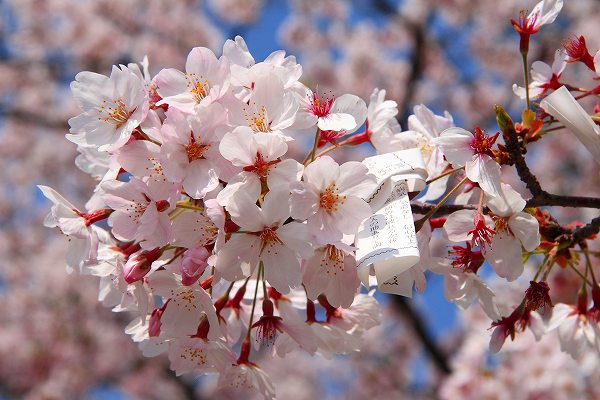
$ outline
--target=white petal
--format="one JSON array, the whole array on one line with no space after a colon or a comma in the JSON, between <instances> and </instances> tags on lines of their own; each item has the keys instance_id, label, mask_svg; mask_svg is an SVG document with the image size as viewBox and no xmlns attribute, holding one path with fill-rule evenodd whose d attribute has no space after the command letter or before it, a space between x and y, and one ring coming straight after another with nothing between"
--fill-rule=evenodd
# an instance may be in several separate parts
<instances>
[{"instance_id":1,"label":"white petal","mask_svg":"<svg viewBox=\"0 0 600 400\"><path fill-rule=\"evenodd\" d=\"M319 117L317 125L322 131L332 130L330 131L340 131L344 130L348 131L356 128L357 124L353 116L349 114L343 113L330 113L324 117Z\"/></svg>"},{"instance_id":2,"label":"white petal","mask_svg":"<svg viewBox=\"0 0 600 400\"><path fill-rule=\"evenodd\" d=\"M479 183L482 190L492 197L498 196L501 191L500 181L501 171L500 165L488 155L485 154L481 155L476 155L469 161L465 164L465 171L466 175L471 181Z\"/></svg>"},{"instance_id":3,"label":"white petal","mask_svg":"<svg viewBox=\"0 0 600 400\"><path fill-rule=\"evenodd\" d=\"M443 131L438 138L434 138L430 142L435 145L441 147L446 159L456 167L464 166L473 156L473 150L471 147L471 142L475 139L472 133L464 129L456 127L452 127Z\"/></svg>"},{"instance_id":4,"label":"white petal","mask_svg":"<svg viewBox=\"0 0 600 400\"><path fill-rule=\"evenodd\" d=\"M494 270L499 276L505 278L510 282L518 278L524 272L524 267L522 257L521 245L518 239L507 233L503 232L499 232L492 237L491 245L487 247L483 250L483 254Z\"/></svg>"},{"instance_id":5,"label":"white petal","mask_svg":"<svg viewBox=\"0 0 600 400\"><path fill-rule=\"evenodd\" d=\"M539 223L535 217L529 214L522 212L520 212L509 219L508 225L514 234L521 242L527 251L534 251L540 243Z\"/></svg>"},{"instance_id":6,"label":"white petal","mask_svg":"<svg viewBox=\"0 0 600 400\"><path fill-rule=\"evenodd\" d=\"M579 140L593 156L596 161L600 163L600 129L594 122L588 114L574 98L565 86L563 86L542 100L540 105L544 110L564 124Z\"/></svg>"}]
</instances>

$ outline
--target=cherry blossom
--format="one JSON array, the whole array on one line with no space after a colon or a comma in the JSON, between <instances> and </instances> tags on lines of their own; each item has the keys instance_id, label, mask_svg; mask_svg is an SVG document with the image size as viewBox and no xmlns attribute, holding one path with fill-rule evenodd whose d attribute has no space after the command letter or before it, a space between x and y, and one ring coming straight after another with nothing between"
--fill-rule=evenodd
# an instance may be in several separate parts
<instances>
[{"instance_id":1,"label":"cherry blossom","mask_svg":"<svg viewBox=\"0 0 600 400\"><path fill-rule=\"evenodd\" d=\"M302 182L295 183L290 186L292 191L291 214L293 218L301 220L308 220L308 227L314 235L325 235L331 239L341 238L342 234L355 234L361 222L371 214L370 206L362 199L372 193L376 186L374 179L369 175L366 166L356 162L349 162L339 166L331 157L323 156L305 168Z\"/></svg>"},{"instance_id":2,"label":"cherry blossom","mask_svg":"<svg viewBox=\"0 0 600 400\"><path fill-rule=\"evenodd\" d=\"M306 241L307 237L306 226L297 222L292 222L284 224L290 215L289 192L285 191L279 191L266 194L262 208L257 207L252 199L243 193L235 195L229 205L228 210L234 222L247 232L234 234L225 244L218 254L215 267L227 280L235 280L252 275L258 266L259 261L263 263L265 278L275 289L284 294L289 292L290 288L298 286L302 280L301 275L299 253L306 255L311 253L310 245Z\"/></svg>"},{"instance_id":3,"label":"cherry blossom","mask_svg":"<svg viewBox=\"0 0 600 400\"><path fill-rule=\"evenodd\" d=\"M249 127L237 127L233 132L227 133L219 143L221 154L235 166L241 169L239 173L230 179L226 188L220 192L217 199L221 205L227 206L233 194L240 191L247 193L250 198L258 199L265 185L271 190L289 189L290 184L299 180L302 174L303 166L293 159L280 160L280 158L287 152L288 146L281 137L262 133L253 133ZM245 143L241 147L239 143Z\"/></svg>"},{"instance_id":4,"label":"cherry blossom","mask_svg":"<svg viewBox=\"0 0 600 400\"><path fill-rule=\"evenodd\" d=\"M223 57L218 60L210 49L202 47L197 47L191 50L187 58L185 73L174 69L164 69L156 76L155 81L158 87L157 92L163 99L155 104L159 105L166 104L185 113L193 113L197 107L205 107L217 101L224 96L229 87L229 61Z\"/></svg>"},{"instance_id":5,"label":"cherry blossom","mask_svg":"<svg viewBox=\"0 0 600 400\"><path fill-rule=\"evenodd\" d=\"M435 145L441 147L444 155L454 168L461 167L465 167L466 176L473 182L477 182L486 193L492 196L496 196L500 194L500 166L494 159L492 148L499 135L488 136L477 127L474 134L461 128L448 128L442 132L438 138L434 138L431 142Z\"/></svg>"},{"instance_id":6,"label":"cherry blossom","mask_svg":"<svg viewBox=\"0 0 600 400\"><path fill-rule=\"evenodd\" d=\"M125 66L118 67L114 66L109 77L91 72L85 71L78 74L71 86L73 96L82 112L69 120L71 135L66 135L68 139L82 146L91 147L97 147L99 151L113 151L124 145L129 139L133 131L145 118L149 107L146 93L143 82L133 69Z\"/></svg>"},{"instance_id":7,"label":"cherry blossom","mask_svg":"<svg viewBox=\"0 0 600 400\"><path fill-rule=\"evenodd\" d=\"M304 95L298 95L300 104L295 122L295 127L299 129L304 129L316 126L323 131L343 131L351 133L360 127L366 118L367 111L365 101L354 95L346 94L336 98L332 95L323 95L306 88Z\"/></svg>"},{"instance_id":8,"label":"cherry blossom","mask_svg":"<svg viewBox=\"0 0 600 400\"><path fill-rule=\"evenodd\" d=\"M564 52L560 50L556 50L552 67L541 61L536 61L532 64L531 73L531 82L529 88L529 94L532 99L535 99L546 94L548 90L557 90L562 86L559 80L567 64ZM513 92L522 99L526 98L525 89L513 83Z\"/></svg>"},{"instance_id":9,"label":"cherry blossom","mask_svg":"<svg viewBox=\"0 0 600 400\"><path fill-rule=\"evenodd\" d=\"M172 207L175 186L169 183L155 183L149 185L136 178L132 178L129 182L107 181L102 184L102 199L115 210L108 219L114 235L121 240L127 241L132 240L139 240L144 248L150 249L167 244L170 239L171 231L171 224L167 213Z\"/></svg>"}]
</instances>

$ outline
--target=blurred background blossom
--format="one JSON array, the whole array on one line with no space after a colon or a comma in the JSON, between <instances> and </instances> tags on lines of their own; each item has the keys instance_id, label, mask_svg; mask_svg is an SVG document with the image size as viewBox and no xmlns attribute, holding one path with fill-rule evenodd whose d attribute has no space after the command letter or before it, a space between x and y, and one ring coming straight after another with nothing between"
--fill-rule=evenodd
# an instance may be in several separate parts
<instances>
[{"instance_id":1,"label":"blurred background blossom","mask_svg":"<svg viewBox=\"0 0 600 400\"><path fill-rule=\"evenodd\" d=\"M153 75L165 66L181 68L191 47L207 46L219 54L224 40L240 33L258 59L281 47L297 57L304 67L303 83L368 98L374 87L386 89L388 97L398 101L403 128L414 105L424 103L438 113L449 109L459 125L492 127L494 103L515 110L520 100L512 93L512 83L522 83L517 37L508 22L522 9L532 8L535 2L527 0L490 1L436 0L209 0L153 1L133 0L0 0L0 255L0 399L144 399L235 398L235 393L216 392L211 378L175 377L164 358L144 359L123 331L127 320L103 308L97 301L97 282L91 277L67 275L64 263L65 239L41 226L48 205L34 187L37 183L52 186L81 206L95 185L86 174L74 168L75 146L64 139L68 119L77 113L68 85L81 69L107 74L112 64L138 62L147 54ZM453 305L444 302L441 277L431 275L426 293L403 303L381 297L385 305L384 324L371 332L359 354L330 360L294 355L263 365L278 384L279 397L291 399L337 398L492 399L588 399L600 397L600 361L594 356L577 363L560 351L555 336L548 335L538 344L526 333L496 357L487 354L490 330L478 307L456 318ZM598 169L585 149L566 132L559 132L532 149L533 170L547 189L556 194L600 195ZM555 49L572 34L585 35L591 49L598 49L600 7L595 0L570 1L556 22L536 36L529 59L551 62ZM560 270L551 276L554 294L566 298L577 294L570 275ZM566 222L591 219L587 209L560 210L559 217ZM352 159L369 151L362 148L339 156ZM571 81L578 79L578 65L568 69ZM508 306L520 296L503 293Z\"/></svg>"}]
</instances>

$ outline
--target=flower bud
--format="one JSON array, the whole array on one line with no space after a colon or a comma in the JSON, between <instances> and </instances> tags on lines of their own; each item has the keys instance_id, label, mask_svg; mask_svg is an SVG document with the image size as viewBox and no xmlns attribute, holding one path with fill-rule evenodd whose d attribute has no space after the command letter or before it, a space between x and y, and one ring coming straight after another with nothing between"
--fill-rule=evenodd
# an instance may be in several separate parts
<instances>
[{"instance_id":1,"label":"flower bud","mask_svg":"<svg viewBox=\"0 0 600 400\"><path fill-rule=\"evenodd\" d=\"M207 260L210 256L210 252L206 248L203 247L199 248L194 248L187 250L184 254L182 262L180 266L180 270L182 277L182 283L185 285L191 285L197 281L205 270L207 266Z\"/></svg>"},{"instance_id":2,"label":"flower bud","mask_svg":"<svg viewBox=\"0 0 600 400\"><path fill-rule=\"evenodd\" d=\"M134 255L128 259L124 267L124 278L127 283L131 284L143 278L150 271L152 263L158 259L162 253L162 251L159 247L155 249L141 252Z\"/></svg>"}]
</instances>

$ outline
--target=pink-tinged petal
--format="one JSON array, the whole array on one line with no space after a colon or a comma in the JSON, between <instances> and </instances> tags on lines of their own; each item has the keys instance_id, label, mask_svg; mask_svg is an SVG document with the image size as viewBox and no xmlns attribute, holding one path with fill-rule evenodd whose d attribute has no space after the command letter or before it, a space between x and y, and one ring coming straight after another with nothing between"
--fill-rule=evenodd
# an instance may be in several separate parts
<instances>
[{"instance_id":1,"label":"pink-tinged petal","mask_svg":"<svg viewBox=\"0 0 600 400\"><path fill-rule=\"evenodd\" d=\"M278 291L283 294L289 293L290 289L301 285L302 279L300 264L296 253L283 245L275 244L274 245L265 247L260 257L264 264L264 271L266 280Z\"/></svg>"},{"instance_id":2,"label":"pink-tinged petal","mask_svg":"<svg viewBox=\"0 0 600 400\"><path fill-rule=\"evenodd\" d=\"M557 49L555 52L554 58L551 69L552 69L552 73L558 76L560 76L564 70L567 64L566 59L567 61L568 55L562 50L564 49ZM596 71L598 71L598 68L596 68Z\"/></svg>"},{"instance_id":3,"label":"pink-tinged petal","mask_svg":"<svg viewBox=\"0 0 600 400\"><path fill-rule=\"evenodd\" d=\"M535 61L532 65L531 71L531 75L532 81L537 82L543 83L548 82L551 80L553 73L551 67L547 64L541 61Z\"/></svg>"},{"instance_id":4,"label":"pink-tinged petal","mask_svg":"<svg viewBox=\"0 0 600 400\"><path fill-rule=\"evenodd\" d=\"M186 192L190 197L198 199L203 198L208 193L213 190L218 186L219 182L216 172L209 161L205 160L196 160L189 164L186 172L186 176L183 182L183 186Z\"/></svg>"},{"instance_id":5,"label":"pink-tinged petal","mask_svg":"<svg viewBox=\"0 0 600 400\"><path fill-rule=\"evenodd\" d=\"M474 138L472 133L462 128L452 127L443 131L438 138L433 138L430 142L435 145L441 147L446 159L455 167L464 166L468 161L472 159L474 153L471 147L471 143Z\"/></svg>"},{"instance_id":6,"label":"pink-tinged petal","mask_svg":"<svg viewBox=\"0 0 600 400\"><path fill-rule=\"evenodd\" d=\"M186 80L184 73L175 69L170 68L168 69L164 69L159 72L155 78L155 81L158 87L157 91L163 99L169 97L175 96L179 94L187 92ZM158 103L165 103L164 100ZM191 97L189 101L192 101Z\"/></svg>"},{"instance_id":7,"label":"pink-tinged petal","mask_svg":"<svg viewBox=\"0 0 600 400\"><path fill-rule=\"evenodd\" d=\"M546 325L544 321L538 312L531 312L529 318L529 328L532 333L537 341L539 341L547 331Z\"/></svg>"},{"instance_id":8,"label":"pink-tinged petal","mask_svg":"<svg viewBox=\"0 0 600 400\"><path fill-rule=\"evenodd\" d=\"M300 345L300 347L310 354L314 354L317 350L317 343L316 338L312 330L308 324L301 320L285 320L282 324L282 330L290 336L294 341Z\"/></svg>"},{"instance_id":9,"label":"pink-tinged petal","mask_svg":"<svg viewBox=\"0 0 600 400\"><path fill-rule=\"evenodd\" d=\"M566 87L563 86L542 100L540 104L541 108L564 124L577 138L593 156L596 161L600 163L600 129L588 114L572 95Z\"/></svg>"},{"instance_id":10,"label":"pink-tinged petal","mask_svg":"<svg viewBox=\"0 0 600 400\"><path fill-rule=\"evenodd\" d=\"M223 47L223 55L228 58L233 65L237 65L241 66L245 68L249 68L256 63L249 50L244 40L241 36L236 36L234 40L228 39L225 43Z\"/></svg>"},{"instance_id":11,"label":"pink-tinged petal","mask_svg":"<svg viewBox=\"0 0 600 400\"><path fill-rule=\"evenodd\" d=\"M166 118L160 129L162 137L165 143L163 144L169 144L173 145L177 144L186 145L190 142L191 131L193 132L188 115L174 108L169 108L166 113Z\"/></svg>"},{"instance_id":12,"label":"pink-tinged petal","mask_svg":"<svg viewBox=\"0 0 600 400\"><path fill-rule=\"evenodd\" d=\"M186 211L173 220L172 244L176 246L190 248L201 247L213 243L216 239L217 234L216 230L217 228L209 218L199 212L193 211Z\"/></svg>"},{"instance_id":13,"label":"pink-tinged petal","mask_svg":"<svg viewBox=\"0 0 600 400\"><path fill-rule=\"evenodd\" d=\"M271 161L283 156L288 150L288 146L283 138L277 135L270 134L266 133L258 132L254 135L254 139L258 145L265 160ZM256 154L253 156L256 157Z\"/></svg>"},{"instance_id":14,"label":"pink-tinged petal","mask_svg":"<svg viewBox=\"0 0 600 400\"><path fill-rule=\"evenodd\" d=\"M483 310L489 318L495 321L496 320L500 319L499 311L493 300L495 295L493 291L484 283L476 276L474 276L472 284L475 286L476 294L479 303Z\"/></svg>"},{"instance_id":15,"label":"pink-tinged petal","mask_svg":"<svg viewBox=\"0 0 600 400\"><path fill-rule=\"evenodd\" d=\"M244 192L239 192L233 195L227 207L227 211L230 213L232 221L244 229L250 232L259 232L263 230L266 225L265 223L265 219L261 210L256 204L256 200L250 197Z\"/></svg>"},{"instance_id":16,"label":"pink-tinged petal","mask_svg":"<svg viewBox=\"0 0 600 400\"><path fill-rule=\"evenodd\" d=\"M224 158L225 158L233 163L233 165L241 167L253 165L255 161L258 149L259 151L258 145L254 139L254 132L248 127L238 127L232 132L225 134L219 145L219 150Z\"/></svg>"},{"instance_id":17,"label":"pink-tinged petal","mask_svg":"<svg viewBox=\"0 0 600 400\"><path fill-rule=\"evenodd\" d=\"M155 168L155 164L158 160L158 154L162 147L145 140L137 140L127 144L120 149L116 158L120 166L125 170L135 176L140 177L149 176L156 173Z\"/></svg>"},{"instance_id":18,"label":"pink-tinged petal","mask_svg":"<svg viewBox=\"0 0 600 400\"><path fill-rule=\"evenodd\" d=\"M67 208L72 210L77 208L74 206L61 195L56 191L50 187L42 185L37 185L37 186L45 197L51 201L56 205L61 204Z\"/></svg>"},{"instance_id":19,"label":"pink-tinged petal","mask_svg":"<svg viewBox=\"0 0 600 400\"><path fill-rule=\"evenodd\" d=\"M261 241L258 236L245 234L233 234L218 253L215 265L216 270L227 280L232 282L244 278L250 274L258 264L258 259L261 247Z\"/></svg>"},{"instance_id":20,"label":"pink-tinged petal","mask_svg":"<svg viewBox=\"0 0 600 400\"><path fill-rule=\"evenodd\" d=\"M431 202L435 201L440 198L444 194L445 194L448 187L449 176L447 176L430 183L426 186L426 190L425 194L419 196L419 201L424 202Z\"/></svg>"},{"instance_id":21,"label":"pink-tinged petal","mask_svg":"<svg viewBox=\"0 0 600 400\"><path fill-rule=\"evenodd\" d=\"M531 12L528 16L528 19L532 19L533 17L537 15L535 26L537 29L543 25L552 23L556 18L561 10L563 6L563 0L543 0L538 2Z\"/></svg>"},{"instance_id":22,"label":"pink-tinged petal","mask_svg":"<svg viewBox=\"0 0 600 400\"><path fill-rule=\"evenodd\" d=\"M489 345L489 349L490 353L494 354L498 353L501 349L507 337L505 333L506 328L501 325L495 328L492 334Z\"/></svg>"},{"instance_id":23,"label":"pink-tinged petal","mask_svg":"<svg viewBox=\"0 0 600 400\"><path fill-rule=\"evenodd\" d=\"M448 216L443 228L449 240L453 242L462 242L470 240L470 236L468 232L473 229L474 220L476 212L475 210L459 210Z\"/></svg>"},{"instance_id":24,"label":"pink-tinged petal","mask_svg":"<svg viewBox=\"0 0 600 400\"><path fill-rule=\"evenodd\" d=\"M288 190L279 190L275 191L271 191L265 196L263 205L262 206L262 210L264 217L264 223L269 226L278 225L282 225L290 216L290 195Z\"/></svg>"},{"instance_id":25,"label":"pink-tinged petal","mask_svg":"<svg viewBox=\"0 0 600 400\"><path fill-rule=\"evenodd\" d=\"M340 170L339 176L336 181L336 185L340 192L345 195L365 198L372 194L376 188L377 184L374 176L368 174L368 168L363 164L359 162L346 162L340 166L339 172Z\"/></svg>"},{"instance_id":26,"label":"pink-tinged petal","mask_svg":"<svg viewBox=\"0 0 600 400\"><path fill-rule=\"evenodd\" d=\"M539 246L540 242L539 224L536 218L528 213L520 212L510 218L508 224L513 233L521 242L527 251L533 251Z\"/></svg>"},{"instance_id":27,"label":"pink-tinged petal","mask_svg":"<svg viewBox=\"0 0 600 400\"><path fill-rule=\"evenodd\" d=\"M312 254L312 249L309 238L308 230L306 225L298 222L291 222L284 225L277 230L277 234L279 238L285 245L287 247L299 253L302 258L309 258Z\"/></svg>"},{"instance_id":28,"label":"pink-tinged petal","mask_svg":"<svg viewBox=\"0 0 600 400\"><path fill-rule=\"evenodd\" d=\"M298 104L295 99L292 93L286 93L283 98L281 110L279 114L276 114L271 122L271 130L274 131L283 130L289 128L293 125L298 108Z\"/></svg>"},{"instance_id":29,"label":"pink-tinged petal","mask_svg":"<svg viewBox=\"0 0 600 400\"><path fill-rule=\"evenodd\" d=\"M256 79L254 89L249 101L247 109L252 113L260 113L263 106L265 108L267 119L272 120L280 115L283 109L284 90L284 86L281 80L276 75L266 74L260 74Z\"/></svg>"},{"instance_id":30,"label":"pink-tinged petal","mask_svg":"<svg viewBox=\"0 0 600 400\"><path fill-rule=\"evenodd\" d=\"M343 233L352 235L357 233L359 225L367 218L372 215L372 210L368 203L358 197L348 196L342 204L340 204L337 212L332 213L335 220L335 226Z\"/></svg>"},{"instance_id":31,"label":"pink-tinged petal","mask_svg":"<svg viewBox=\"0 0 600 400\"><path fill-rule=\"evenodd\" d=\"M187 173L187 170L190 165L186 150L182 145L166 142L161 146L160 155L160 161L163 167L163 172L168 179L174 182L182 182Z\"/></svg>"},{"instance_id":32,"label":"pink-tinged petal","mask_svg":"<svg viewBox=\"0 0 600 400\"><path fill-rule=\"evenodd\" d=\"M219 192L216 198L219 204L225 207L228 207L232 198L236 193L243 192L246 197L253 199L258 199L261 193L261 184L260 180L255 174L248 172L242 172L233 177L225 187L224 189Z\"/></svg>"},{"instance_id":33,"label":"pink-tinged petal","mask_svg":"<svg viewBox=\"0 0 600 400\"><path fill-rule=\"evenodd\" d=\"M345 130L349 133L353 132L365 123L367 115L367 107L363 99L357 96L349 94L345 94L336 98L332 106L331 113L342 113L351 115L355 121L356 126Z\"/></svg>"},{"instance_id":34,"label":"pink-tinged petal","mask_svg":"<svg viewBox=\"0 0 600 400\"><path fill-rule=\"evenodd\" d=\"M115 180L110 180L102 182L100 186L102 193L101 197L107 206L116 210L121 210L129 207L134 203L147 203L140 190L134 186L133 182L136 182L132 179L129 183L122 182Z\"/></svg>"},{"instance_id":35,"label":"pink-tinged petal","mask_svg":"<svg viewBox=\"0 0 600 400\"><path fill-rule=\"evenodd\" d=\"M304 265L303 282L306 289L308 298L315 300L319 295L325 291L328 283L326 269L322 266L325 255L324 250L318 250L313 257L310 258Z\"/></svg>"},{"instance_id":36,"label":"pink-tinged petal","mask_svg":"<svg viewBox=\"0 0 600 400\"><path fill-rule=\"evenodd\" d=\"M315 192L304 182L296 182L290 185L290 189L292 193L291 198L291 215L294 219L301 220L306 220L318 210L319 206L319 195Z\"/></svg>"},{"instance_id":37,"label":"pink-tinged petal","mask_svg":"<svg viewBox=\"0 0 600 400\"><path fill-rule=\"evenodd\" d=\"M499 232L493 236L491 244L483 250L483 254L494 270L500 277L505 278L510 282L515 280L522 275L524 268L522 257L521 245L518 239L504 232Z\"/></svg>"},{"instance_id":38,"label":"pink-tinged petal","mask_svg":"<svg viewBox=\"0 0 600 400\"><path fill-rule=\"evenodd\" d=\"M293 127L294 129L303 130L315 127L318 121L318 117L311 112L304 108L299 108L295 116Z\"/></svg>"},{"instance_id":39,"label":"pink-tinged petal","mask_svg":"<svg viewBox=\"0 0 600 400\"><path fill-rule=\"evenodd\" d=\"M115 211L110 215L108 219L108 223L112 228L112 233L117 239L125 241L129 241L134 239L137 231L138 225L132 221L129 215L119 211Z\"/></svg>"},{"instance_id":40,"label":"pink-tinged petal","mask_svg":"<svg viewBox=\"0 0 600 400\"><path fill-rule=\"evenodd\" d=\"M159 213L156 207L156 203L150 203L146 208L143 214L140 218L138 228L136 234L136 239L144 239L148 238L153 235L157 227L158 221L158 217Z\"/></svg>"},{"instance_id":41,"label":"pink-tinged petal","mask_svg":"<svg viewBox=\"0 0 600 400\"><path fill-rule=\"evenodd\" d=\"M305 182L307 182L319 191L325 190L331 183L337 181L340 173L340 167L330 156L322 156L317 159L306 167L304 173Z\"/></svg>"},{"instance_id":42,"label":"pink-tinged petal","mask_svg":"<svg viewBox=\"0 0 600 400\"><path fill-rule=\"evenodd\" d=\"M480 186L483 191L490 196L494 197L500 195L501 189L500 183L501 169L499 164L489 156L484 154L485 155L476 155L469 161L465 164L465 171L466 175L471 181L479 183Z\"/></svg>"},{"instance_id":43,"label":"pink-tinged petal","mask_svg":"<svg viewBox=\"0 0 600 400\"><path fill-rule=\"evenodd\" d=\"M486 204L495 215L502 217L508 217L523 210L526 204L526 202L519 193L514 190L510 185L501 183L501 191L499 196L494 197L487 199Z\"/></svg>"},{"instance_id":44,"label":"pink-tinged petal","mask_svg":"<svg viewBox=\"0 0 600 400\"><path fill-rule=\"evenodd\" d=\"M142 248L147 249L152 249L157 247L161 247L169 243L171 236L171 222L167 213L165 212L160 212L157 217L155 226L153 231L151 235L145 236L145 240L141 244Z\"/></svg>"},{"instance_id":45,"label":"pink-tinged petal","mask_svg":"<svg viewBox=\"0 0 600 400\"><path fill-rule=\"evenodd\" d=\"M308 219L307 225L311 234L312 234L320 240L324 242L328 240L334 241L341 240L343 233L337 225L338 221L337 218L338 218L337 214L332 214L319 208L315 214Z\"/></svg>"},{"instance_id":46,"label":"pink-tinged petal","mask_svg":"<svg viewBox=\"0 0 600 400\"><path fill-rule=\"evenodd\" d=\"M292 159L285 159L273 166L269 171L267 178L267 183L270 190L288 189L291 183L298 182L301 178L304 168L302 164Z\"/></svg>"},{"instance_id":47,"label":"pink-tinged petal","mask_svg":"<svg viewBox=\"0 0 600 400\"><path fill-rule=\"evenodd\" d=\"M352 256L346 256L343 263L344 270L339 270L332 275L330 271L328 284L325 293L330 304L335 307L340 307L347 308L351 306L360 283L357 273L356 264Z\"/></svg>"},{"instance_id":48,"label":"pink-tinged petal","mask_svg":"<svg viewBox=\"0 0 600 400\"><path fill-rule=\"evenodd\" d=\"M212 50L204 47L195 47L189 52L186 62L186 73L192 73L210 80L211 75L215 73L218 68L218 64L219 62Z\"/></svg>"},{"instance_id":49,"label":"pink-tinged petal","mask_svg":"<svg viewBox=\"0 0 600 400\"><path fill-rule=\"evenodd\" d=\"M354 129L357 127L357 123L352 115L344 113L330 113L324 117L319 117L317 125L322 131L343 131L341 130L349 131Z\"/></svg>"}]
</instances>

